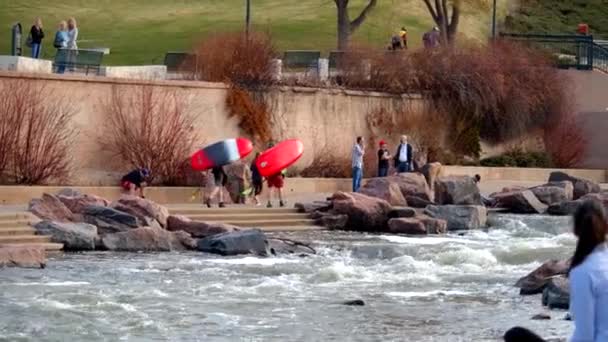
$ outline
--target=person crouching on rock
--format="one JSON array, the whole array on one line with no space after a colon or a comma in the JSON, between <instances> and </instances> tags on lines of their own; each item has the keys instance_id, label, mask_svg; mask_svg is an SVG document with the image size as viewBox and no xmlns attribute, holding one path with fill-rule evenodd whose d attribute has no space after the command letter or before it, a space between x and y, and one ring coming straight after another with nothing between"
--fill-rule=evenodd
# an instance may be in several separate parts
<instances>
[{"instance_id":1,"label":"person crouching on rock","mask_svg":"<svg viewBox=\"0 0 608 342\"><path fill-rule=\"evenodd\" d=\"M254 201L257 207L261 204L259 200L259 196L263 189L263 179L256 164L257 160L261 153L258 152L255 157L250 166L251 174L252 188Z\"/></svg>"},{"instance_id":2,"label":"person crouching on rock","mask_svg":"<svg viewBox=\"0 0 608 342\"><path fill-rule=\"evenodd\" d=\"M389 167L389 161L391 158L386 142L382 139L379 144L380 148L378 151L378 172L377 177L385 177L388 175Z\"/></svg>"},{"instance_id":3,"label":"person crouching on rock","mask_svg":"<svg viewBox=\"0 0 608 342\"><path fill-rule=\"evenodd\" d=\"M213 176L213 187L207 198L206 204L208 208L211 208L211 202L217 195L218 199L218 206L221 208L225 207L223 199L223 188L227 183L228 177L224 170L223 166L217 166L210 169Z\"/></svg>"},{"instance_id":4,"label":"person crouching on rock","mask_svg":"<svg viewBox=\"0 0 608 342\"><path fill-rule=\"evenodd\" d=\"M149 179L150 175L149 169L145 168L137 168L122 177L121 181L121 185L124 190L130 195L138 195L142 198L145 198L144 193L144 188L147 184L147 180Z\"/></svg>"}]
</instances>

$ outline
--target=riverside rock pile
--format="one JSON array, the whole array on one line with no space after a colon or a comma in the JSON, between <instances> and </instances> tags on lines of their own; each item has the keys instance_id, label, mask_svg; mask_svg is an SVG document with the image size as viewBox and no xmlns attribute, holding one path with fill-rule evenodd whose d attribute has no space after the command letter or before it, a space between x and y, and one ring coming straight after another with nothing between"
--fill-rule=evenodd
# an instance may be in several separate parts
<instances>
[{"instance_id":1,"label":"riverside rock pile","mask_svg":"<svg viewBox=\"0 0 608 342\"><path fill-rule=\"evenodd\" d=\"M247 229L220 223L193 221L184 216L170 215L169 210L165 207L147 199L126 195L114 202L92 195L84 194L71 189L65 189L56 194L45 194L39 199L33 199L29 205L29 210L42 220L34 225L39 234L51 236L52 242L63 243L65 251L82 251L103 250L129 252L156 252L197 250L203 252L225 255L247 254L268 255L278 252L283 253L312 254L314 250L296 242L290 244L280 239L267 237L262 231L255 229Z\"/></svg>"}]
</instances>

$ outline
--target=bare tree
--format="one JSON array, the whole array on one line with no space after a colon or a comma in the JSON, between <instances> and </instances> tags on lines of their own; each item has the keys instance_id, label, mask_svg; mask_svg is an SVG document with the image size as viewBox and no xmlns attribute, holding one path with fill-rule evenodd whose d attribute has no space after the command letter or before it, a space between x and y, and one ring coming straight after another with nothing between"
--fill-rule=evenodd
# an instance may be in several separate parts
<instances>
[{"instance_id":1,"label":"bare tree","mask_svg":"<svg viewBox=\"0 0 608 342\"><path fill-rule=\"evenodd\" d=\"M444 44L451 44L454 42L458 27L464 3L468 1L473 6L486 9L489 5L483 0L422 0L426 6L437 27L440 29L441 35L441 42Z\"/></svg>"},{"instance_id":2,"label":"bare tree","mask_svg":"<svg viewBox=\"0 0 608 342\"><path fill-rule=\"evenodd\" d=\"M368 0L367 4L361 12L355 19L351 21L348 10L349 0L334 0L337 7L337 20L338 42L338 50L343 51L347 49L350 37L361 25L364 22L368 15L374 8L376 6L377 0Z\"/></svg>"}]
</instances>

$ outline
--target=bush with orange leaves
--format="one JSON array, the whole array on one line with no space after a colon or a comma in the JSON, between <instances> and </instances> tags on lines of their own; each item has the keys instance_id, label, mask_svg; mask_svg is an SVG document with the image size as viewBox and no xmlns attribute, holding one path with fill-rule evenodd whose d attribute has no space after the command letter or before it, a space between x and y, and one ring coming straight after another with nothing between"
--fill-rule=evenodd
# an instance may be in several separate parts
<instances>
[{"instance_id":1,"label":"bush with orange leaves","mask_svg":"<svg viewBox=\"0 0 608 342\"><path fill-rule=\"evenodd\" d=\"M104 134L100 138L100 143L106 148L132 167L146 167L150 169L154 183L165 185L181 185L184 178L184 161L190 154L197 135L193 128L194 116L188 112L186 99L174 92L147 85L135 86L113 87L111 97L102 103L102 109L107 120Z\"/></svg>"},{"instance_id":2,"label":"bush with orange leaves","mask_svg":"<svg viewBox=\"0 0 608 342\"><path fill-rule=\"evenodd\" d=\"M70 148L77 133L71 122L74 112L73 107L63 99L56 96L39 81L25 80L13 80L1 79L0 84L0 140L0 178L6 178L13 183L30 185L45 184L52 182L58 183L67 179L70 172Z\"/></svg>"}]
</instances>

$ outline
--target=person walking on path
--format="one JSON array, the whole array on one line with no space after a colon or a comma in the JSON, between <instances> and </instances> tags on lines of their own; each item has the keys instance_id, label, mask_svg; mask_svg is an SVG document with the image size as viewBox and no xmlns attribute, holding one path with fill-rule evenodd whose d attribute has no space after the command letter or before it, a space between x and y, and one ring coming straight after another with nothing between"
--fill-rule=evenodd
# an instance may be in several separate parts
<instances>
[{"instance_id":1,"label":"person walking on path","mask_svg":"<svg viewBox=\"0 0 608 342\"><path fill-rule=\"evenodd\" d=\"M400 143L396 152L394 156L394 163L398 173L408 172L412 171L412 164L414 157L412 146L408 142L408 137L405 135L403 135L400 140Z\"/></svg>"},{"instance_id":2,"label":"person walking on path","mask_svg":"<svg viewBox=\"0 0 608 342\"><path fill-rule=\"evenodd\" d=\"M579 238L571 262L571 266L569 274L570 284L570 311L574 320L575 329L570 342L593 342L608 341L608 246L606 242L606 236L608 232L607 216L601 203L594 201L586 201L578 208L574 216L574 234Z\"/></svg>"},{"instance_id":3,"label":"person walking on path","mask_svg":"<svg viewBox=\"0 0 608 342\"><path fill-rule=\"evenodd\" d=\"M403 49L407 49L408 48L407 39L407 30L403 27L402 27L399 33L399 37L400 36Z\"/></svg>"},{"instance_id":4,"label":"person walking on path","mask_svg":"<svg viewBox=\"0 0 608 342\"><path fill-rule=\"evenodd\" d=\"M389 161L391 158L386 142L383 139L379 144L380 148L378 151L378 172L377 177L386 177L388 174L389 168L390 166Z\"/></svg>"},{"instance_id":5,"label":"person walking on path","mask_svg":"<svg viewBox=\"0 0 608 342\"><path fill-rule=\"evenodd\" d=\"M263 177L260 175L259 170L256 164L257 160L261 153L259 151L255 156L255 157L250 166L251 174L253 196L256 206L260 206L259 196L263 189Z\"/></svg>"},{"instance_id":6,"label":"person walking on path","mask_svg":"<svg viewBox=\"0 0 608 342\"><path fill-rule=\"evenodd\" d=\"M211 169L211 173L213 176L213 180L212 189L207 198L206 202L206 206L211 209L211 204L212 200L216 197L218 198L218 206L221 208L225 207L223 196L224 195L223 191L223 187L227 184L228 177L224 170L223 166L216 166Z\"/></svg>"},{"instance_id":7,"label":"person walking on path","mask_svg":"<svg viewBox=\"0 0 608 342\"><path fill-rule=\"evenodd\" d=\"M31 57L37 59L40 57L42 42L44 35L42 21L40 18L36 18L33 26L31 27L29 40L31 41Z\"/></svg>"},{"instance_id":8,"label":"person walking on path","mask_svg":"<svg viewBox=\"0 0 608 342\"><path fill-rule=\"evenodd\" d=\"M145 168L137 168L122 177L121 181L121 185L124 190L130 195L137 195L137 192L140 198L145 198L144 193L144 188L147 184L147 180L149 179L150 175L149 169Z\"/></svg>"},{"instance_id":9,"label":"person walking on path","mask_svg":"<svg viewBox=\"0 0 608 342\"><path fill-rule=\"evenodd\" d=\"M364 150L364 138L360 136L356 138L356 142L353 147L352 152L352 177L353 179L352 184L352 188L353 192L357 192L360 188L362 179L363 157L365 153Z\"/></svg>"}]
</instances>

